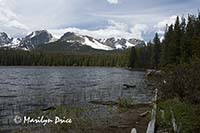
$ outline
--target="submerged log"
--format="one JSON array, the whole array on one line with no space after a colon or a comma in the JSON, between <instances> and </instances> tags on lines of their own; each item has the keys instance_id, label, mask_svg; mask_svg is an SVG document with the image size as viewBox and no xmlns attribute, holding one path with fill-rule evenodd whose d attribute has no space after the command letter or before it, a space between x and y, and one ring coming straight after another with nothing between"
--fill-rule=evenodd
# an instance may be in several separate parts
<instances>
[{"instance_id":1,"label":"submerged log","mask_svg":"<svg viewBox=\"0 0 200 133\"><path fill-rule=\"evenodd\" d=\"M136 88L136 85L133 85L123 84L124 87L129 88Z\"/></svg>"},{"instance_id":2,"label":"submerged log","mask_svg":"<svg viewBox=\"0 0 200 133\"><path fill-rule=\"evenodd\" d=\"M43 111L55 110L57 108L53 107L50 107L42 109L42 111Z\"/></svg>"},{"instance_id":3,"label":"submerged log","mask_svg":"<svg viewBox=\"0 0 200 133\"><path fill-rule=\"evenodd\" d=\"M112 105L117 105L118 103L114 101L90 101L89 103L103 105L109 105L114 106Z\"/></svg>"}]
</instances>

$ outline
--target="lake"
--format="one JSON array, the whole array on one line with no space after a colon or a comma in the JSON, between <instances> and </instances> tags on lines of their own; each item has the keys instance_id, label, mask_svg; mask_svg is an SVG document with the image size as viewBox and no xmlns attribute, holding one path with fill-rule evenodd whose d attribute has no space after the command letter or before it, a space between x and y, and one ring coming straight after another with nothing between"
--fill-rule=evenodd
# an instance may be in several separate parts
<instances>
[{"instance_id":1,"label":"lake","mask_svg":"<svg viewBox=\"0 0 200 133\"><path fill-rule=\"evenodd\" d=\"M42 109L58 105L69 105L78 106L82 107L90 105L90 101L100 100L103 101L112 101L116 100L120 98L130 98L138 102L143 103L151 101L153 95L152 90L148 89L146 81L144 77L146 72L136 71L131 71L126 69L118 68L90 67L0 67L0 126L2 127L14 125L13 119L15 115L24 115L37 109ZM123 84L136 85L136 88L132 89L124 89Z\"/></svg>"}]
</instances>

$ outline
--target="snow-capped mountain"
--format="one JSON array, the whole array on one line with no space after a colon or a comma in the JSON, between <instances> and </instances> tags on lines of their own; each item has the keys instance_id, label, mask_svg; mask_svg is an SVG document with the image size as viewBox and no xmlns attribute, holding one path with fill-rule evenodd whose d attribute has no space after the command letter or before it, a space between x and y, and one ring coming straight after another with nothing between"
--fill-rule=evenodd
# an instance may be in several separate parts
<instances>
[{"instance_id":1,"label":"snow-capped mountain","mask_svg":"<svg viewBox=\"0 0 200 133\"><path fill-rule=\"evenodd\" d=\"M141 47L145 45L145 42L140 40L134 39L129 39L129 40L122 38L116 38L100 39L96 39L92 37L89 36L76 34L72 32L68 32L66 33L58 40L70 43L81 43L81 44L89 46L95 49L106 50L124 49L126 49L132 47Z\"/></svg>"},{"instance_id":2,"label":"snow-capped mountain","mask_svg":"<svg viewBox=\"0 0 200 133\"><path fill-rule=\"evenodd\" d=\"M101 38L100 42L114 49L126 49L132 47L143 47L145 44L145 42L137 39L128 39L120 38L116 38L112 37L114 38L102 39Z\"/></svg>"},{"instance_id":3,"label":"snow-capped mountain","mask_svg":"<svg viewBox=\"0 0 200 133\"><path fill-rule=\"evenodd\" d=\"M2 46L10 44L12 42L12 38L9 38L7 34L5 32L1 32L3 33L0 33L0 46Z\"/></svg>"},{"instance_id":4,"label":"snow-capped mountain","mask_svg":"<svg viewBox=\"0 0 200 133\"><path fill-rule=\"evenodd\" d=\"M0 47L4 47L15 48L19 47L21 40L18 38L10 38L5 32L1 32L3 33L0 33Z\"/></svg>"},{"instance_id":5,"label":"snow-capped mountain","mask_svg":"<svg viewBox=\"0 0 200 133\"><path fill-rule=\"evenodd\" d=\"M78 33L69 32L65 33L60 39L55 39L55 37L53 37L53 35L46 30L41 30L39 31L35 31L29 34L25 37L21 39L17 38L9 38L9 36L5 33L0 33L0 47L5 47L19 49L27 50L31 50L41 46L44 45L54 42L60 42L68 44L73 45L77 48L83 46L91 47L92 49L105 50L110 51L108 50L125 49L132 47L142 47L145 45L144 41L143 41L136 39L132 39L116 38L100 39L96 39L90 36L77 34Z\"/></svg>"},{"instance_id":6,"label":"snow-capped mountain","mask_svg":"<svg viewBox=\"0 0 200 133\"><path fill-rule=\"evenodd\" d=\"M29 50L32 49L36 48L37 46L46 44L50 42L52 42L50 41L54 38L53 37L47 30L41 30L39 31L35 31L28 35L24 38L21 40L20 44L20 48L27 49Z\"/></svg>"},{"instance_id":7,"label":"snow-capped mountain","mask_svg":"<svg viewBox=\"0 0 200 133\"><path fill-rule=\"evenodd\" d=\"M108 50L113 50L112 48L100 42L96 39L92 38L94 37L79 35L72 32L68 32L64 34L59 40L63 42L72 43L77 43L88 46L92 47L93 49Z\"/></svg>"}]
</instances>

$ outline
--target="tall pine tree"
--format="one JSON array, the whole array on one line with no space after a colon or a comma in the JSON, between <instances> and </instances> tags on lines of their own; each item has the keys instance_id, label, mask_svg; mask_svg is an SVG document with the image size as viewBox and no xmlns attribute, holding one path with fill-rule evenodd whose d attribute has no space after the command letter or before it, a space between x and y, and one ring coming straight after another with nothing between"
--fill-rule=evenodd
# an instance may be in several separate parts
<instances>
[{"instance_id":1,"label":"tall pine tree","mask_svg":"<svg viewBox=\"0 0 200 133\"><path fill-rule=\"evenodd\" d=\"M135 48L136 47L132 47L130 51L129 60L129 62L128 67L133 68L135 67L136 60L137 58L137 54Z\"/></svg>"},{"instance_id":2,"label":"tall pine tree","mask_svg":"<svg viewBox=\"0 0 200 133\"><path fill-rule=\"evenodd\" d=\"M158 34L159 33L156 33L154 38L153 41L154 45L153 50L152 60L152 64L154 68L158 69L158 67L160 63L161 48L161 45L160 40Z\"/></svg>"}]
</instances>

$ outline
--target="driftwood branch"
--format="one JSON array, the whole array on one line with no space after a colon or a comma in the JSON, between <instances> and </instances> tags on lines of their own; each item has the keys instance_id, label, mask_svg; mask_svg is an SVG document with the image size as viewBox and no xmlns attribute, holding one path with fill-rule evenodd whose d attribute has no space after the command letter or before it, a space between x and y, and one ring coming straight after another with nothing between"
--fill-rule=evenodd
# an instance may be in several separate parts
<instances>
[{"instance_id":1,"label":"driftwood branch","mask_svg":"<svg viewBox=\"0 0 200 133\"><path fill-rule=\"evenodd\" d=\"M173 102L171 101L170 107L170 111L172 118L172 126L175 133L177 133L178 129L177 131L177 126L176 121L172 107L173 106Z\"/></svg>"},{"instance_id":2,"label":"driftwood branch","mask_svg":"<svg viewBox=\"0 0 200 133\"><path fill-rule=\"evenodd\" d=\"M156 120L157 106L157 99L158 95L157 97L158 93L158 89L156 89L155 92L155 98L153 103L153 107L152 111L151 120L148 125L146 133L155 133L155 128Z\"/></svg>"}]
</instances>

